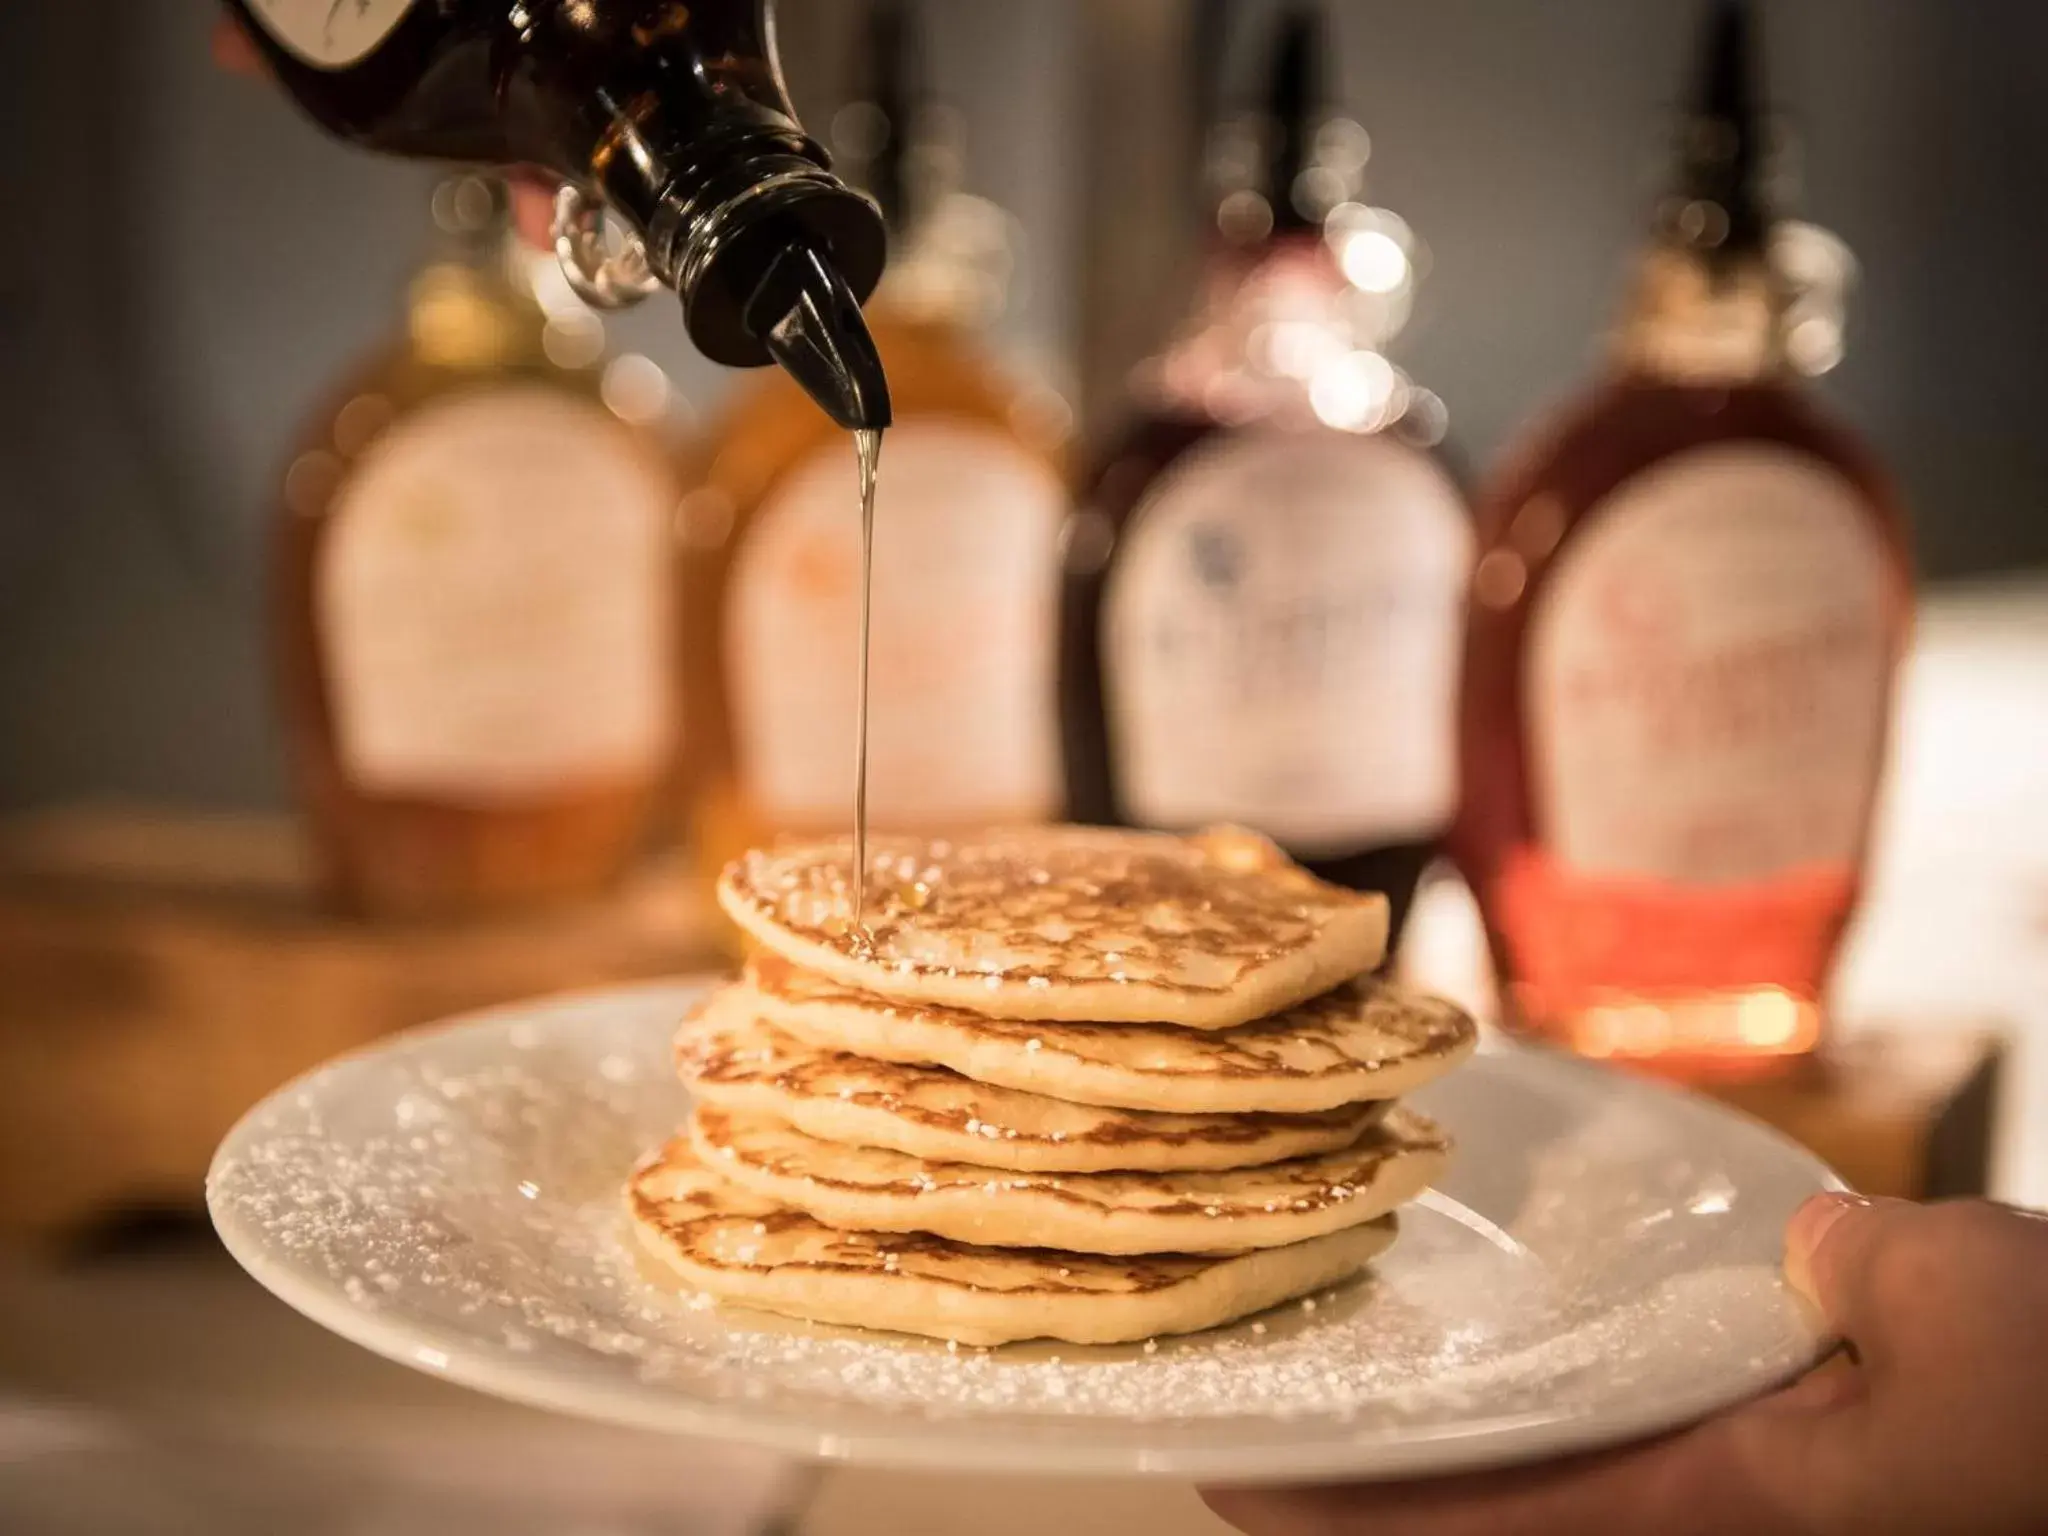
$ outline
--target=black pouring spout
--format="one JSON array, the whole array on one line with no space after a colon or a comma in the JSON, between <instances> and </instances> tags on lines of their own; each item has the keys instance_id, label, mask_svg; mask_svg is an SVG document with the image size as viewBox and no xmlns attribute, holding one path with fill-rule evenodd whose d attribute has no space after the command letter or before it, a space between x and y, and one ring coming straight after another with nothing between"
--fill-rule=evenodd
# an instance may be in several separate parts
<instances>
[{"instance_id":1,"label":"black pouring spout","mask_svg":"<svg viewBox=\"0 0 2048 1536\"><path fill-rule=\"evenodd\" d=\"M790 240L772 262L745 309L744 324L770 355L838 425L854 430L882 429L891 423L891 404L884 370L855 293L836 267L811 243L799 237Z\"/></svg>"}]
</instances>

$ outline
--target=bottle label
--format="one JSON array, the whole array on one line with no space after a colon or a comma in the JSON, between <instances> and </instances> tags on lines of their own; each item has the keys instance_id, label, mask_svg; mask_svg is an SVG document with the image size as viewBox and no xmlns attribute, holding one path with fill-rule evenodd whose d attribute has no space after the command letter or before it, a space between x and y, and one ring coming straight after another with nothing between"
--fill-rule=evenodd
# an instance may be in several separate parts
<instances>
[{"instance_id":1,"label":"bottle label","mask_svg":"<svg viewBox=\"0 0 2048 1536\"><path fill-rule=\"evenodd\" d=\"M1472 535L1463 502L1447 475L1425 454L1384 438L1331 432L1262 431L1213 439L1171 465L1132 516L1104 599L1104 684L1115 776L1125 810L1139 822L1172 828L1224 821L1248 824L1311 856L1436 834L1450 817L1455 791L1453 701Z\"/></svg>"},{"instance_id":2,"label":"bottle label","mask_svg":"<svg viewBox=\"0 0 2048 1536\"><path fill-rule=\"evenodd\" d=\"M565 786L658 774L672 737L669 525L676 489L661 463L601 408L536 384L485 389L434 403L401 420L364 453L333 502L314 593L341 765L365 791L487 801L528 797Z\"/></svg>"},{"instance_id":3,"label":"bottle label","mask_svg":"<svg viewBox=\"0 0 2048 1536\"><path fill-rule=\"evenodd\" d=\"M1525 662L1532 804L1538 835L1552 858L1580 872L1692 886L1743 886L1794 870L1848 867L1860 852L1881 764L1891 671L1887 547L1858 490L1832 466L1795 450L1744 442L1703 447L1673 456L1625 483L1589 520L1560 557L1532 619Z\"/></svg>"},{"instance_id":4,"label":"bottle label","mask_svg":"<svg viewBox=\"0 0 2048 1536\"><path fill-rule=\"evenodd\" d=\"M354 64L376 48L398 25L415 0L248 0L248 11L278 43L306 63L325 69L338 69Z\"/></svg>"},{"instance_id":5,"label":"bottle label","mask_svg":"<svg viewBox=\"0 0 2048 1536\"><path fill-rule=\"evenodd\" d=\"M927 419L901 422L884 436L877 483L872 581L869 812L875 824L897 827L942 827L1052 817L1060 802L1056 707L1057 540L1067 503L1052 469L998 432L965 422ZM734 561L726 615L727 673L739 768L750 801L783 826L840 826L848 820L853 800L861 546L856 460L850 441L839 441L794 465L760 507Z\"/></svg>"}]
</instances>

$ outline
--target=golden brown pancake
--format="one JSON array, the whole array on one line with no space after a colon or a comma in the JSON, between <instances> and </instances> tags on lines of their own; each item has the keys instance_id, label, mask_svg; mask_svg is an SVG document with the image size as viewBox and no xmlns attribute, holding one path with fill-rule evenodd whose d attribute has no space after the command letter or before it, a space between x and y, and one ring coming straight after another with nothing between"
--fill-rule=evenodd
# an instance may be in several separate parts
<instances>
[{"instance_id":1,"label":"golden brown pancake","mask_svg":"<svg viewBox=\"0 0 2048 1536\"><path fill-rule=\"evenodd\" d=\"M808 842L745 855L722 872L717 897L726 913L761 946L818 975L896 1002L949 1007L1004 1019L1173 1024L1192 1029L1224 1029L1290 1007L1374 967L1384 955L1388 918L1385 898L1340 889L1314 878L1253 833L1226 831L1190 837L1078 827L1037 827L945 839L877 838L871 844L864 928L855 930L850 841Z\"/></svg>"},{"instance_id":2,"label":"golden brown pancake","mask_svg":"<svg viewBox=\"0 0 2048 1536\"><path fill-rule=\"evenodd\" d=\"M1368 1099L1383 1100L1405 1095L1453 1068L1476 1048L1477 1028L1456 1006L1373 978L1358 978L1269 1019L1221 1031L1191 1031L1171 1026L1002 1020L943 1006L894 1003L797 969L777 956L759 954L750 961L741 983L723 993L720 1007L753 1014L810 1043L874 1060L942 1066L976 1081L1078 1103L1187 1114L1312 1113Z\"/></svg>"},{"instance_id":3,"label":"golden brown pancake","mask_svg":"<svg viewBox=\"0 0 2048 1536\"><path fill-rule=\"evenodd\" d=\"M930 1163L895 1152L821 1142L778 1122L699 1105L690 1123L691 1142L699 1157L719 1178L841 1230L880 1232L922 1231L968 1243L1125 1255L1234 1252L1301 1241L1377 1218L1420 1193L1444 1166L1449 1143L1434 1123L1397 1107L1345 1149L1249 1168L1215 1172L1054 1174L1008 1171L981 1165Z\"/></svg>"},{"instance_id":4,"label":"golden brown pancake","mask_svg":"<svg viewBox=\"0 0 2048 1536\"><path fill-rule=\"evenodd\" d=\"M935 1162L971 1162L1016 1171L1196 1170L1243 1167L1351 1145L1383 1106L1368 1103L1303 1114L1180 1114L1091 1106L976 1082L944 1068L881 1061L807 1044L760 1018L745 988L737 985L716 992L677 1035L677 1064L697 1101L737 1114L777 1119L821 1141L883 1148Z\"/></svg>"},{"instance_id":5,"label":"golden brown pancake","mask_svg":"<svg viewBox=\"0 0 2048 1536\"><path fill-rule=\"evenodd\" d=\"M641 1248L692 1288L731 1303L810 1320L990 1345L1036 1337L1090 1344L1119 1343L1218 1326L1343 1280L1364 1267L1396 1234L1392 1216L1296 1244L1229 1256L1171 1255L1134 1259L967 1245L921 1234L884 1234L840 1230L720 1182L706 1171L684 1140L676 1139L636 1171L625 1190L629 1219Z\"/></svg>"}]
</instances>

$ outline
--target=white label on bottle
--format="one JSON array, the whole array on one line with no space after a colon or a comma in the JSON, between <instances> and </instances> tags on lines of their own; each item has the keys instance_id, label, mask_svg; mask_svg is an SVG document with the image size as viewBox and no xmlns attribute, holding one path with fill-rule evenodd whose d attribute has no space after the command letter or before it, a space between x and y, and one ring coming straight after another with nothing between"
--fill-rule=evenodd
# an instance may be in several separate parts
<instances>
[{"instance_id":1,"label":"white label on bottle","mask_svg":"<svg viewBox=\"0 0 2048 1536\"><path fill-rule=\"evenodd\" d=\"M415 0L249 0L249 11L282 46L307 63L321 68L336 69L352 65L371 52L400 22Z\"/></svg>"},{"instance_id":2,"label":"white label on bottle","mask_svg":"<svg viewBox=\"0 0 2048 1536\"><path fill-rule=\"evenodd\" d=\"M965 422L928 418L899 423L884 436L877 487L872 594L869 812L878 825L943 827L1052 816L1059 805L1055 651L1058 531L1066 508L1061 484L1050 469L996 432ZM752 802L784 825L844 825L853 800L861 540L856 461L848 440L817 452L791 468L760 508L736 558L727 613L728 680L740 770Z\"/></svg>"},{"instance_id":3,"label":"white label on bottle","mask_svg":"<svg viewBox=\"0 0 2048 1536\"><path fill-rule=\"evenodd\" d=\"M1580 871L1710 885L1756 881L1794 867L1852 860L1860 848L1880 766L1890 673L1887 550L1858 490L1828 464L1787 448L1735 442L1685 451L1624 482L1564 551L1532 617L1525 676L1535 825L1554 858Z\"/></svg>"},{"instance_id":4,"label":"white label on bottle","mask_svg":"<svg viewBox=\"0 0 2048 1536\"><path fill-rule=\"evenodd\" d=\"M1307 854L1332 853L1435 832L1450 818L1455 792L1453 700L1472 534L1463 504L1448 476L1424 454L1383 438L1324 431L1261 431L1201 444L1168 469L1132 518L1104 600L1104 679L1111 749L1123 807L1138 821L1170 828L1226 821L1252 826Z\"/></svg>"},{"instance_id":5,"label":"white label on bottle","mask_svg":"<svg viewBox=\"0 0 2048 1536\"><path fill-rule=\"evenodd\" d=\"M460 395L403 418L364 454L334 502L316 583L317 616L343 768L366 790L480 800L526 797L560 787L657 773L672 734L669 527L676 490L660 464L599 407L535 384Z\"/></svg>"}]
</instances>

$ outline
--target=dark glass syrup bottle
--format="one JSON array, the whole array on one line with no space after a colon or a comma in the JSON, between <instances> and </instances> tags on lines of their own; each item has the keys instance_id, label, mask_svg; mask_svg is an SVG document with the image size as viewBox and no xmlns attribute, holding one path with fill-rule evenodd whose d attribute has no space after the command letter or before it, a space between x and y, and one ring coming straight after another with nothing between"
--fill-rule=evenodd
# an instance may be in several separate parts
<instances>
[{"instance_id":1,"label":"dark glass syrup bottle","mask_svg":"<svg viewBox=\"0 0 2048 1536\"><path fill-rule=\"evenodd\" d=\"M780 79L768 0L264 0L228 0L289 92L329 132L369 148L410 157L537 167L565 183L556 226L566 265L599 298L657 283L679 293L690 338L712 360L739 367L778 361L842 427L874 429L888 424L887 388L858 307L882 271L885 233L875 205L832 176L825 152L801 130ZM631 261L603 260L597 220L608 213L632 233Z\"/></svg>"},{"instance_id":2,"label":"dark glass syrup bottle","mask_svg":"<svg viewBox=\"0 0 2048 1536\"><path fill-rule=\"evenodd\" d=\"M1389 362L1382 349L1408 314L1418 248L1399 216L1354 200L1369 143L1356 123L1320 121L1321 13L1301 5L1282 20L1262 122L1221 132L1211 169L1223 186L1204 298L1190 326L1137 380L1137 416L1093 477L1066 537L1062 643L1063 728L1071 809L1079 820L1177 828L1227 820L1266 832L1323 877L1389 895L1396 934L1454 808L1453 697L1472 531L1460 490L1433 450L1444 434L1443 405Z\"/></svg>"}]
</instances>

